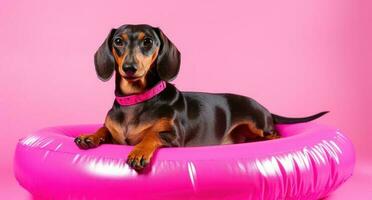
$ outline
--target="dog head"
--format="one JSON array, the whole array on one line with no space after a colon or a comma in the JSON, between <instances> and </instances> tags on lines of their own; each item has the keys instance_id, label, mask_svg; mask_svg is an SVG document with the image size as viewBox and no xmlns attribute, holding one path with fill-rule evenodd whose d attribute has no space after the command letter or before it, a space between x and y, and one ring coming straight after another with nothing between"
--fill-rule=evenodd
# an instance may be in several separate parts
<instances>
[{"instance_id":1,"label":"dog head","mask_svg":"<svg viewBox=\"0 0 372 200\"><path fill-rule=\"evenodd\" d=\"M99 48L95 54L95 68L98 76L101 80L106 81L110 79L114 72L127 82L132 83L139 81L144 81L149 73L155 74L159 79L167 81L173 80L178 74L180 66L180 53L173 43L171 42L159 28L155 28L148 25L124 25L116 29L112 29L103 43Z\"/></svg>"}]
</instances>

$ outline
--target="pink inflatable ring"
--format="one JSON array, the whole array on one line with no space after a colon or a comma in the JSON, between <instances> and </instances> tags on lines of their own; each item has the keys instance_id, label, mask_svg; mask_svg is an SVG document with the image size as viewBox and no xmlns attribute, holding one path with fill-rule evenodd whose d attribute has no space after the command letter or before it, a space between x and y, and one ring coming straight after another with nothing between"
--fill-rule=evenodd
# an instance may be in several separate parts
<instances>
[{"instance_id":1,"label":"pink inflatable ring","mask_svg":"<svg viewBox=\"0 0 372 200\"><path fill-rule=\"evenodd\" d=\"M94 132L100 125L85 125L54 127L41 130L19 141L15 154L15 175L20 184L30 192L34 197L44 199L193 199L197 198L206 199L319 199L325 197L347 180L352 174L355 162L355 155L353 145L340 131L325 126L312 123L291 125L282 125L277 127L283 138L275 140L242 144L201 147L177 148L163 148L158 151L153 160L151 168L147 173L139 174L133 170L125 163L126 157L133 147L120 145L103 145L95 149L81 150L73 143L74 137L82 133Z\"/></svg>"}]
</instances>

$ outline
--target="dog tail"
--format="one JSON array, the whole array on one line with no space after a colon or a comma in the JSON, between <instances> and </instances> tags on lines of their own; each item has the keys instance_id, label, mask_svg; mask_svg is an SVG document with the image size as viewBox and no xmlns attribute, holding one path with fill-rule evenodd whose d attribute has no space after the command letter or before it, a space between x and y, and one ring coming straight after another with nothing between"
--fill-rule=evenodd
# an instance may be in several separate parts
<instances>
[{"instance_id":1,"label":"dog tail","mask_svg":"<svg viewBox=\"0 0 372 200\"><path fill-rule=\"evenodd\" d=\"M285 117L273 114L272 115L274 122L274 124L288 124L301 123L311 121L316 119L320 117L329 112L330 111L325 111L314 115L306 117L300 118L293 118Z\"/></svg>"}]
</instances>

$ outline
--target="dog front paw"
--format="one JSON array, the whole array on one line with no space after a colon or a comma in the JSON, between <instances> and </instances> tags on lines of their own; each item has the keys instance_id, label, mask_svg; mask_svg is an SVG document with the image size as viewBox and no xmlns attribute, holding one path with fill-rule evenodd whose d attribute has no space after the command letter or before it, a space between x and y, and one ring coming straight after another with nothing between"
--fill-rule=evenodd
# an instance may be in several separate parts
<instances>
[{"instance_id":1,"label":"dog front paw","mask_svg":"<svg viewBox=\"0 0 372 200\"><path fill-rule=\"evenodd\" d=\"M127 160L127 164L131 167L137 171L140 171L144 169L150 162L153 152L152 150L144 148L138 147L134 147L134 148L128 156Z\"/></svg>"},{"instance_id":2,"label":"dog front paw","mask_svg":"<svg viewBox=\"0 0 372 200\"><path fill-rule=\"evenodd\" d=\"M98 138L94 135L82 135L78 137L73 141L77 144L77 146L82 149L87 149L94 148L100 145L101 141L102 142L100 138Z\"/></svg>"}]
</instances>

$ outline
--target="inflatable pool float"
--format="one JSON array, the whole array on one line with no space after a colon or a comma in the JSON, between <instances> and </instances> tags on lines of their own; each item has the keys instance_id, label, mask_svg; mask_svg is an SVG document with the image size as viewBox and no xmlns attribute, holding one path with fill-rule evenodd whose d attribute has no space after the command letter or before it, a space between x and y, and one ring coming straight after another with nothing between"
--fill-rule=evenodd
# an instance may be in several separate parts
<instances>
[{"instance_id":1,"label":"inflatable pool float","mask_svg":"<svg viewBox=\"0 0 372 200\"><path fill-rule=\"evenodd\" d=\"M106 144L95 149L85 150L79 149L73 141L74 137L82 133L94 132L100 125L88 125L66 126L47 128L34 133L20 140L16 148L14 164L15 175L19 183L37 199L297 199L319 199L327 196L349 178L352 174L355 162L355 155L353 145L339 130L313 123L305 123L293 125L281 125L277 127L283 138L275 140L240 144L200 147L161 148L156 154L150 170L146 173L139 174L125 163L126 157L133 147L120 145Z\"/></svg>"}]
</instances>

